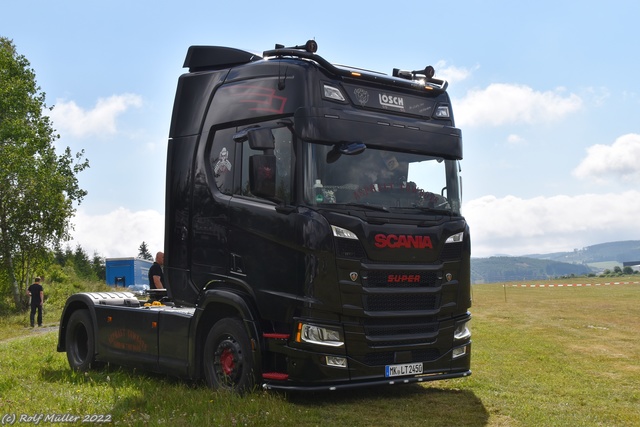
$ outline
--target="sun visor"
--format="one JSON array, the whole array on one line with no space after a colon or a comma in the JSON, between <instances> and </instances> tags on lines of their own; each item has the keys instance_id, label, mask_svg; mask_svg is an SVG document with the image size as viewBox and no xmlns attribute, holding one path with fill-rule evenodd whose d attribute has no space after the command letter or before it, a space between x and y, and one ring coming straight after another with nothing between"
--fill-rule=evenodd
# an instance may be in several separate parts
<instances>
[{"instance_id":1,"label":"sun visor","mask_svg":"<svg viewBox=\"0 0 640 427\"><path fill-rule=\"evenodd\" d=\"M394 117L394 121L390 122L388 116L380 116L367 112L351 111L323 108L299 108L295 114L295 127L298 133L304 140L312 142L331 145L341 142L363 142L365 145L435 156L453 160L462 160L462 137L460 129L424 121L417 122L413 119L403 122L402 118Z\"/></svg>"}]
</instances>

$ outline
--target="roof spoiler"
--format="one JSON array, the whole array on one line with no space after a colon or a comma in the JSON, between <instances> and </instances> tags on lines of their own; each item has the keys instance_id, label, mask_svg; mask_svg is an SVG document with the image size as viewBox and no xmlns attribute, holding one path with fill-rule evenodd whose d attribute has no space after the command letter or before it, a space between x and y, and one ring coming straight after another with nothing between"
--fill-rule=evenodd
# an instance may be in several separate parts
<instances>
[{"instance_id":1,"label":"roof spoiler","mask_svg":"<svg viewBox=\"0 0 640 427\"><path fill-rule=\"evenodd\" d=\"M190 72L202 71L219 69L247 63L264 59L257 54L233 48L217 46L190 46L187 53L183 67L188 67Z\"/></svg>"}]
</instances>

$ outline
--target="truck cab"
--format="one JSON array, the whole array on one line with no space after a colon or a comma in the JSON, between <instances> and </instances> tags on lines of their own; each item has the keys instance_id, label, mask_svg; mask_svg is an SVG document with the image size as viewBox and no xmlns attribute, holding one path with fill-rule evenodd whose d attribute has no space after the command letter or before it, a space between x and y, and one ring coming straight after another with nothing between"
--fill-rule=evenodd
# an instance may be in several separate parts
<instances>
[{"instance_id":1,"label":"truck cab","mask_svg":"<svg viewBox=\"0 0 640 427\"><path fill-rule=\"evenodd\" d=\"M127 294L113 304L97 303L95 295L72 295L62 318L58 349L76 356L68 360L73 368L86 368L87 361L138 360L137 365L190 378L205 377L211 387L245 390L261 384L265 389L312 390L445 379L470 375L470 231L461 211L460 161L462 157L461 131L456 128L446 82L435 78L432 66L416 71L393 70L392 75L333 65L316 53L317 45L313 40L302 46L279 46L260 55L228 47L190 46L184 65L189 71L179 78L168 142L165 224L165 281L168 292L153 305L134 307ZM113 331L134 336L131 348L114 348ZM68 325L74 310L85 310L86 320ZM122 323L108 334L102 332L115 322L114 312ZM138 328L155 324L147 336Z\"/></svg>"}]
</instances>

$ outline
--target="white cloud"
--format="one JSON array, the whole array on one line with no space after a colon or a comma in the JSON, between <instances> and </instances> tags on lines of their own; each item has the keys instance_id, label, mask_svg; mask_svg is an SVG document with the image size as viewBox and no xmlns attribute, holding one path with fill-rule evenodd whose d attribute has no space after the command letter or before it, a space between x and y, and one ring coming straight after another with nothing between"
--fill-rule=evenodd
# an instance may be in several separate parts
<instances>
[{"instance_id":1,"label":"white cloud","mask_svg":"<svg viewBox=\"0 0 640 427\"><path fill-rule=\"evenodd\" d=\"M86 110L77 105L74 101L57 100L55 107L49 114L53 122L54 126L61 134L68 133L76 137L82 137L91 135L112 134L116 133L116 118L123 113L130 107L140 107L142 104L142 99L139 95L131 94L123 94L99 99L93 109Z\"/></svg>"},{"instance_id":2,"label":"white cloud","mask_svg":"<svg viewBox=\"0 0 640 427\"><path fill-rule=\"evenodd\" d=\"M142 242L146 242L150 252L154 253L164 248L164 215L154 210L148 210L133 212L122 207L108 213L99 215L90 215L79 209L72 221L75 225L73 232L72 230L73 241L69 243L73 249L78 243L90 257L95 252L106 258L131 257L137 256L139 247Z\"/></svg>"},{"instance_id":3,"label":"white cloud","mask_svg":"<svg viewBox=\"0 0 640 427\"><path fill-rule=\"evenodd\" d=\"M474 67L473 69L461 68L450 65L449 66L445 60L439 60L434 67L435 69L435 77L441 79L447 80L449 83L453 83L462 81L466 79L470 76L473 71L479 68L478 66Z\"/></svg>"},{"instance_id":4,"label":"white cloud","mask_svg":"<svg viewBox=\"0 0 640 427\"><path fill-rule=\"evenodd\" d=\"M584 101L576 94L566 94L564 88L559 88L553 91L539 92L527 86L521 85L496 83L489 86L485 89L471 91L463 98L455 101L457 125L461 127L470 126L496 126L515 123L537 123L558 120L582 107Z\"/></svg>"},{"instance_id":5,"label":"white cloud","mask_svg":"<svg viewBox=\"0 0 640 427\"><path fill-rule=\"evenodd\" d=\"M597 144L592 146L587 149L587 155L573 171L573 175L579 178L584 179L590 178L599 181L605 181L609 178L619 179L625 182L636 182L640 181L640 134L628 134L620 137L611 145L605 145Z\"/></svg>"},{"instance_id":6,"label":"white cloud","mask_svg":"<svg viewBox=\"0 0 640 427\"><path fill-rule=\"evenodd\" d=\"M596 194L589 194L574 196L559 196L524 199L512 196L501 198L487 196L472 200L465 204L463 209L466 218L470 225L472 253L473 257L485 257L499 254L518 255L567 251L595 244L611 241L640 239L640 232L637 227L637 220L640 216L640 191L633 190L622 193Z\"/></svg>"}]
</instances>

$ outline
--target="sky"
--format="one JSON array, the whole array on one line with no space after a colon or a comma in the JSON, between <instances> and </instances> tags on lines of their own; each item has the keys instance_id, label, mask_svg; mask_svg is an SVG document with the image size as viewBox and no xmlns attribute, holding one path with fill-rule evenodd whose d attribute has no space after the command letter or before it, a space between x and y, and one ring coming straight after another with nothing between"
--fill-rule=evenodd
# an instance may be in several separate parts
<instances>
[{"instance_id":1,"label":"sky","mask_svg":"<svg viewBox=\"0 0 640 427\"><path fill-rule=\"evenodd\" d=\"M438 78L448 79L456 125L463 130L463 212L470 226L472 256L521 255L568 251L610 241L640 239L640 63L638 52L640 1L515 1L382 2L350 2L327 0L320 2L246 0L242 2L130 0L91 1L0 0L0 36L12 39L19 53L29 60L51 112L47 112L61 137L55 143L61 154L66 146L75 153L83 150L91 166L78 175L79 185L89 193L75 211L72 248L79 244L92 257L94 253L107 258L136 256L143 240L152 253L163 249L166 148L176 83L189 45L220 45L256 52L272 49L277 42L289 46L316 39L319 55L333 63L389 73L395 68L414 70L433 64Z\"/></svg>"}]
</instances>

